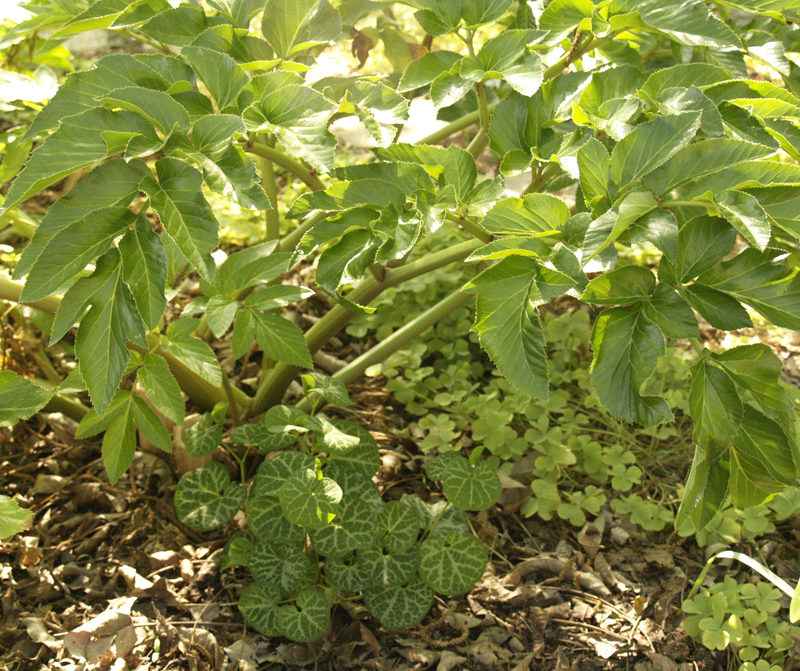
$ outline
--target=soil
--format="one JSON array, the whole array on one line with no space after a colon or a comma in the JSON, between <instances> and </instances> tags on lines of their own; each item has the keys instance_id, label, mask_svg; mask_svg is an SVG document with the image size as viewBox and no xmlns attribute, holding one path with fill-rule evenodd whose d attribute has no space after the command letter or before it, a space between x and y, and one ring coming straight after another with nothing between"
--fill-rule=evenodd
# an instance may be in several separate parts
<instances>
[{"instance_id":1,"label":"soil","mask_svg":"<svg viewBox=\"0 0 800 671\"><path fill-rule=\"evenodd\" d=\"M220 572L218 560L227 538L238 528L238 518L218 533L199 534L178 522L171 503L177 478L164 461L141 452L126 476L112 487L104 474L98 440L74 440L74 422L57 414L41 414L11 430L0 430L0 489L36 513L31 528L0 545L0 666L12 671L92 668L208 671L265 669L482 670L714 671L730 668L728 654L699 647L683 632L680 604L704 562L702 550L669 532L643 533L635 528L603 529L604 517L580 531L559 520L547 523L519 516L520 493L507 489L499 505L470 519L476 533L490 546L491 561L480 583L465 597L437 601L429 616L415 629L387 632L356 602L337 607L325 637L309 645L262 637L244 624L235 604L248 579L244 568ZM413 441L394 437L390 428L403 421L378 387L350 388L357 405L345 415L367 427L380 443L383 462L379 478L386 499L413 492L434 501L441 493L422 476L425 459ZM789 526L775 538L797 556L799 535Z\"/></svg>"}]
</instances>

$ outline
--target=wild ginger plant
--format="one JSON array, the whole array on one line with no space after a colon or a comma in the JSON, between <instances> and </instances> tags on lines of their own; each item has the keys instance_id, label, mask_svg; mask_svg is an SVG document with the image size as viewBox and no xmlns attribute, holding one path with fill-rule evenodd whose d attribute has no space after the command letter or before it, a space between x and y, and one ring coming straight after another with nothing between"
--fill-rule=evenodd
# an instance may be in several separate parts
<instances>
[{"instance_id":1,"label":"wild ginger plant","mask_svg":"<svg viewBox=\"0 0 800 671\"><path fill-rule=\"evenodd\" d=\"M24 135L39 144L7 192L0 217L58 180L86 173L41 219L12 276L0 275L0 298L52 314L51 345L75 329L76 372L57 391L8 371L0 372L0 425L10 425L75 391L87 391L93 407L80 423L80 437L104 433L103 459L110 479L116 482L132 461L139 432L167 452L171 438L155 410L179 425L185 414L184 397L209 412L187 442L191 454L210 454L230 424L232 451L242 463L253 448L269 455L248 491L215 462L184 476L175 495L178 514L190 526L209 531L246 509L249 531L230 540L227 563L248 565L255 580L240 602L247 619L263 632L307 641L322 634L334 600L359 595L386 627L409 627L424 618L435 593L461 594L482 575L487 553L455 511L487 508L500 496L497 476L481 457L444 453L428 467L451 503L382 502L371 480L378 467L374 442L358 427L317 417L319 399L342 404L342 388L459 306L475 299L474 331L497 368L517 389L538 399L548 397L548 365L538 307L567 293L601 310L593 326L591 382L602 405L624 421L650 426L673 420L664 398L641 393L669 339L689 339L700 352L688 399L696 451L676 524L703 528L729 496L737 508L760 504L797 481L798 455L791 403L780 379L780 359L764 344L711 352L698 342L698 316L722 332L752 326L749 308L781 328L800 329L800 286L793 260L800 235L800 80L790 55L797 52L797 3L555 0L549 3L502 0L409 0L414 15L406 29L420 41L410 46L388 20L392 4L342 0L208 0L205 6L151 0L66 3L34 0L26 5L34 15L5 37L12 42L36 30L54 30L45 47L90 28L122 32L152 48L148 53L109 55L67 78ZM299 408L280 405L290 384L313 365L313 356L382 292L455 263L467 263L472 279L335 374L333 382L305 377L308 400ZM266 239L215 265L219 226L203 188L265 215ZM370 56L365 44L383 42L393 72L309 80L306 75L325 46L351 35L362 63ZM315 284L333 301L329 311L305 333L280 311L310 295L310 290L280 281L299 261L316 262ZM227 375L207 341L231 332L232 356L239 361L256 346L265 360L253 397ZM339 168L332 121L356 116L376 143L369 160ZM412 99L427 94L447 124L413 145L397 141ZM183 316L172 295L186 268L197 272L202 295ZM617 250L646 242L659 251L656 265L617 265ZM422 255L418 242L454 230L462 241ZM525 173L531 179L521 197L507 197L503 180ZM306 192L280 204L279 178L305 187ZM476 158L495 160L496 175L480 175ZM153 407L131 389L135 380Z\"/></svg>"}]
</instances>

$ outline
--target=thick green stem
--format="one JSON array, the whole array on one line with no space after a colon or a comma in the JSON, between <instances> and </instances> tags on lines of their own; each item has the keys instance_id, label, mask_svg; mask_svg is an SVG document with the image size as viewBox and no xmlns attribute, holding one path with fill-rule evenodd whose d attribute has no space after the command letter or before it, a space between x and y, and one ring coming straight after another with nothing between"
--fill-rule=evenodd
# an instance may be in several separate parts
<instances>
[{"instance_id":1,"label":"thick green stem","mask_svg":"<svg viewBox=\"0 0 800 671\"><path fill-rule=\"evenodd\" d=\"M484 244L477 240L469 240L400 267L386 269L383 281L379 282L371 275L361 280L348 296L349 300L357 304L366 305L387 289L456 261L463 259ZM261 379L257 391L246 416L252 417L261 414L270 407L279 403L289 385L301 369L282 362L276 364L269 374ZM306 342L312 355L346 326L356 314L337 304L305 334Z\"/></svg>"},{"instance_id":2,"label":"thick green stem","mask_svg":"<svg viewBox=\"0 0 800 671\"><path fill-rule=\"evenodd\" d=\"M319 223L325 220L330 214L321 210L308 217L289 233L281 239L275 251L278 252L292 252L305 234L307 232Z\"/></svg>"},{"instance_id":3,"label":"thick green stem","mask_svg":"<svg viewBox=\"0 0 800 671\"><path fill-rule=\"evenodd\" d=\"M18 303L23 286L21 283L12 280L8 274L0 271L0 300L11 302ZM60 297L54 296L25 304L48 314L54 315L60 303Z\"/></svg>"},{"instance_id":4,"label":"thick green stem","mask_svg":"<svg viewBox=\"0 0 800 671\"><path fill-rule=\"evenodd\" d=\"M537 192L555 176L561 169L560 165L556 163L553 163L543 170L538 176L534 178L528 186L521 195L525 195Z\"/></svg>"},{"instance_id":5,"label":"thick green stem","mask_svg":"<svg viewBox=\"0 0 800 671\"><path fill-rule=\"evenodd\" d=\"M659 207L663 208L682 207L691 207L704 208L706 209L714 207L713 203L709 201L697 200L689 200L674 199L670 200L664 200L659 203Z\"/></svg>"},{"instance_id":6,"label":"thick green stem","mask_svg":"<svg viewBox=\"0 0 800 671\"><path fill-rule=\"evenodd\" d=\"M313 190L323 190L326 188L324 184L316 174L297 161L278 149L269 146L260 142L253 142L243 141L245 151L265 158L280 166L302 181Z\"/></svg>"},{"instance_id":7,"label":"thick green stem","mask_svg":"<svg viewBox=\"0 0 800 671\"><path fill-rule=\"evenodd\" d=\"M263 186L272 207L271 209L266 211L266 241L275 240L280 239L280 219L278 211L278 196L276 178L273 161L259 156L259 168ZM274 149L274 137L270 137L266 144Z\"/></svg>"},{"instance_id":8,"label":"thick green stem","mask_svg":"<svg viewBox=\"0 0 800 671\"><path fill-rule=\"evenodd\" d=\"M486 231L477 224L466 217L451 213L449 213L445 216L448 220L460 226L465 230L484 243L488 243L493 240L493 236Z\"/></svg>"},{"instance_id":9,"label":"thick green stem","mask_svg":"<svg viewBox=\"0 0 800 671\"><path fill-rule=\"evenodd\" d=\"M57 412L78 422L82 420L89 411L89 408L83 404L80 400L72 396L56 393L42 409L42 412Z\"/></svg>"}]
</instances>

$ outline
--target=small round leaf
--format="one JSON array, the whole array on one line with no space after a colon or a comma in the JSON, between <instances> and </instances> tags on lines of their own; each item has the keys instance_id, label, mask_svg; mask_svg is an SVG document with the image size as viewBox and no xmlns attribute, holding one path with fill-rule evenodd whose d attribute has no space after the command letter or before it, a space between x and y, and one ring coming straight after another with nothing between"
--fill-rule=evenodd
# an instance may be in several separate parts
<instances>
[{"instance_id":1,"label":"small round leaf","mask_svg":"<svg viewBox=\"0 0 800 671\"><path fill-rule=\"evenodd\" d=\"M364 591L364 600L366 608L379 619L381 625L387 629L402 629L412 627L420 623L432 606L434 598L434 592L417 577L404 587L373 587Z\"/></svg>"},{"instance_id":2,"label":"small round leaf","mask_svg":"<svg viewBox=\"0 0 800 671\"><path fill-rule=\"evenodd\" d=\"M223 432L223 427L215 422L211 413L205 413L197 422L185 430L183 437L186 451L192 457L201 457L211 454L221 444Z\"/></svg>"},{"instance_id":3,"label":"small round leaf","mask_svg":"<svg viewBox=\"0 0 800 671\"><path fill-rule=\"evenodd\" d=\"M416 542L422 523L419 512L403 500L399 501L391 501L386 503L379 521L379 529L383 535L383 546L390 552L400 552L409 548Z\"/></svg>"},{"instance_id":4,"label":"small round leaf","mask_svg":"<svg viewBox=\"0 0 800 671\"><path fill-rule=\"evenodd\" d=\"M183 476L177 486L174 499L175 507L178 518L188 526L199 531L210 531L230 521L245 502L247 495L247 490L239 484L231 483L227 469L220 463L212 461L202 467Z\"/></svg>"},{"instance_id":5,"label":"small round leaf","mask_svg":"<svg viewBox=\"0 0 800 671\"><path fill-rule=\"evenodd\" d=\"M261 541L280 543L292 543L302 541L307 533L301 528L290 523L284 515L278 497L261 496L249 500L246 507L247 521L250 531Z\"/></svg>"},{"instance_id":6,"label":"small round leaf","mask_svg":"<svg viewBox=\"0 0 800 671\"><path fill-rule=\"evenodd\" d=\"M278 636L282 633L278 623L278 613L277 600L267 589L255 582L246 588L239 598L238 607L247 623L263 635L269 637Z\"/></svg>"},{"instance_id":7,"label":"small round leaf","mask_svg":"<svg viewBox=\"0 0 800 671\"><path fill-rule=\"evenodd\" d=\"M281 631L286 637L298 642L309 642L317 639L323 634L330 620L330 606L327 599L322 593L312 590L305 590L299 594L294 605L281 606L278 610L278 623Z\"/></svg>"},{"instance_id":8,"label":"small round leaf","mask_svg":"<svg viewBox=\"0 0 800 671\"><path fill-rule=\"evenodd\" d=\"M313 549L320 555L330 557L341 557L357 549L364 549L375 546L378 540L376 530L378 523L378 513L369 503L358 498L344 497L338 513L332 524L312 532L311 537Z\"/></svg>"},{"instance_id":9,"label":"small round leaf","mask_svg":"<svg viewBox=\"0 0 800 671\"><path fill-rule=\"evenodd\" d=\"M253 541L244 531L238 531L231 536L223 550L220 559L220 569L223 570L237 566L243 566L249 563L254 545Z\"/></svg>"},{"instance_id":10,"label":"small round leaf","mask_svg":"<svg viewBox=\"0 0 800 671\"><path fill-rule=\"evenodd\" d=\"M420 554L418 546L414 545L410 548L401 552L391 553L386 554L377 550L365 550L359 552L359 558L363 563L370 576L370 584L384 586L398 586L404 584L416 573L420 563Z\"/></svg>"},{"instance_id":11,"label":"small round leaf","mask_svg":"<svg viewBox=\"0 0 800 671\"><path fill-rule=\"evenodd\" d=\"M306 469L294 473L288 478L280 489L279 494L282 510L287 519L294 524L311 529L324 527L332 521L338 510L342 495L342 491L338 484L332 479L318 476L314 469Z\"/></svg>"},{"instance_id":12,"label":"small round leaf","mask_svg":"<svg viewBox=\"0 0 800 671\"><path fill-rule=\"evenodd\" d=\"M452 532L445 537L431 537L420 545L420 578L437 593L448 595L458 595L466 592L482 577L488 562L488 552L484 544L472 535L464 535Z\"/></svg>"},{"instance_id":13,"label":"small round leaf","mask_svg":"<svg viewBox=\"0 0 800 671\"><path fill-rule=\"evenodd\" d=\"M313 457L296 451L285 451L277 454L260 465L255 479L249 493L250 498L265 496L277 497L281 487L293 473L315 468L315 461Z\"/></svg>"},{"instance_id":14,"label":"small round leaf","mask_svg":"<svg viewBox=\"0 0 800 671\"><path fill-rule=\"evenodd\" d=\"M496 471L488 462L482 461L473 467L466 458L457 455L458 459L449 460L444 471L442 479L444 493L454 506L463 510L478 511L487 509L498 501L502 493L502 486Z\"/></svg>"},{"instance_id":15,"label":"small round leaf","mask_svg":"<svg viewBox=\"0 0 800 671\"><path fill-rule=\"evenodd\" d=\"M251 572L258 583L270 588L274 588L274 592L283 595L292 593L300 587L306 579L312 569L311 560L300 545L259 541L253 550L249 564Z\"/></svg>"}]
</instances>

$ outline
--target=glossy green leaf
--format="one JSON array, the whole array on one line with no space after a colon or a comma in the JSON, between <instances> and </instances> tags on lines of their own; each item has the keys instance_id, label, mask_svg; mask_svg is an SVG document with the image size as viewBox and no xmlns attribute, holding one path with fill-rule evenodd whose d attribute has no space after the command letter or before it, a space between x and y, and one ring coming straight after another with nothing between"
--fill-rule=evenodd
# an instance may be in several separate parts
<instances>
[{"instance_id":1,"label":"glossy green leaf","mask_svg":"<svg viewBox=\"0 0 800 671\"><path fill-rule=\"evenodd\" d=\"M411 61L405 70L397 87L399 93L410 91L430 84L436 77L452 68L456 61L461 60L461 55L451 51L443 50L436 50Z\"/></svg>"},{"instance_id":2,"label":"glossy green leaf","mask_svg":"<svg viewBox=\"0 0 800 671\"><path fill-rule=\"evenodd\" d=\"M157 180L152 178L142 179L141 189L149 196L151 205L156 210L166 231L170 235L186 258L192 263L207 281L212 281L215 268L211 253L218 245L217 233L218 225L215 217L202 192L202 175L188 164L173 158L161 158L156 163Z\"/></svg>"},{"instance_id":3,"label":"glossy green leaf","mask_svg":"<svg viewBox=\"0 0 800 671\"><path fill-rule=\"evenodd\" d=\"M377 586L364 590L364 602L368 610L377 617L383 627L390 629L401 629L413 627L420 623L433 605L434 597L433 591L417 577L405 586L399 587L385 587Z\"/></svg>"},{"instance_id":4,"label":"glossy green leaf","mask_svg":"<svg viewBox=\"0 0 800 671\"><path fill-rule=\"evenodd\" d=\"M699 283L695 283L680 289L681 296L713 327L722 330L734 330L752 327L752 322L746 310L738 301L726 294Z\"/></svg>"},{"instance_id":5,"label":"glossy green leaf","mask_svg":"<svg viewBox=\"0 0 800 671\"><path fill-rule=\"evenodd\" d=\"M606 305L621 305L649 298L652 294L656 285L655 277L649 269L636 266L626 266L604 274L590 281L580 299L593 304Z\"/></svg>"},{"instance_id":6,"label":"glossy green leaf","mask_svg":"<svg viewBox=\"0 0 800 671\"><path fill-rule=\"evenodd\" d=\"M310 399L315 399L320 398L333 405L340 407L348 407L354 405L349 396L346 386L338 380L329 376L319 373L314 372L301 375L304 394Z\"/></svg>"},{"instance_id":7,"label":"glossy green leaf","mask_svg":"<svg viewBox=\"0 0 800 671\"><path fill-rule=\"evenodd\" d=\"M188 46L181 49L181 54L190 64L194 71L206 86L217 104L219 111L223 111L236 102L240 91L249 83L249 78L243 69L228 55L215 50L196 46Z\"/></svg>"},{"instance_id":8,"label":"glossy green leaf","mask_svg":"<svg viewBox=\"0 0 800 671\"><path fill-rule=\"evenodd\" d=\"M570 30L592 16L594 10L594 6L591 0L555 0L547 6L540 19L539 24L540 28L558 33L563 33Z\"/></svg>"},{"instance_id":9,"label":"glossy green leaf","mask_svg":"<svg viewBox=\"0 0 800 671\"><path fill-rule=\"evenodd\" d=\"M164 44L180 46L188 46L209 26L210 22L203 9L199 6L182 3L177 7L173 7L158 14L142 26L139 30L148 36Z\"/></svg>"},{"instance_id":10,"label":"glossy green leaf","mask_svg":"<svg viewBox=\"0 0 800 671\"><path fill-rule=\"evenodd\" d=\"M677 252L679 236L679 227L676 217L667 209L654 209L641 216L624 230L617 239L620 244L627 245L641 244L647 242L651 243L661 251L668 260L672 260Z\"/></svg>"},{"instance_id":11,"label":"glossy green leaf","mask_svg":"<svg viewBox=\"0 0 800 671\"><path fill-rule=\"evenodd\" d=\"M228 257L218 270L214 285L218 292L234 297L240 292L261 283L269 282L279 277L287 270L289 257L287 253L274 252L276 242L272 241L243 249Z\"/></svg>"},{"instance_id":12,"label":"glossy green leaf","mask_svg":"<svg viewBox=\"0 0 800 671\"><path fill-rule=\"evenodd\" d=\"M264 17L262 21L262 32L264 37L280 58L286 59L298 52L319 44L330 41L338 37L342 29L340 16L327 0L268 0L264 9Z\"/></svg>"},{"instance_id":13,"label":"glossy green leaf","mask_svg":"<svg viewBox=\"0 0 800 671\"><path fill-rule=\"evenodd\" d=\"M222 386L222 371L215 355L207 343L189 333L171 332L172 326L179 322L174 322L167 331L167 336L161 338L161 347L167 352L175 356L190 370L214 386Z\"/></svg>"},{"instance_id":14,"label":"glossy green leaf","mask_svg":"<svg viewBox=\"0 0 800 671\"><path fill-rule=\"evenodd\" d=\"M647 426L671 420L672 415L665 401L657 396L642 396L639 389L654 371L658 359L664 352L664 340L657 326L645 316L642 305L631 306L614 308L602 312L595 323L592 336L592 347L595 355L591 368L591 379L601 401L613 414L630 422L636 422Z\"/></svg>"},{"instance_id":15,"label":"glossy green leaf","mask_svg":"<svg viewBox=\"0 0 800 671\"><path fill-rule=\"evenodd\" d=\"M205 314L210 328L215 337L220 338L224 335L233 323L239 306L238 302L224 295L217 295L209 298Z\"/></svg>"},{"instance_id":16,"label":"glossy green leaf","mask_svg":"<svg viewBox=\"0 0 800 671\"><path fill-rule=\"evenodd\" d=\"M488 564L488 551L484 544L472 535L463 535L452 532L445 537L432 537L420 544L420 579L436 592L446 595L458 595L468 591L482 576Z\"/></svg>"},{"instance_id":17,"label":"glossy green leaf","mask_svg":"<svg viewBox=\"0 0 800 671\"><path fill-rule=\"evenodd\" d=\"M281 606L278 610L278 625L282 633L292 640L300 642L311 642L322 636L330 620L330 606L327 599L322 593L315 590L305 590L297 596L295 604Z\"/></svg>"},{"instance_id":18,"label":"glossy green leaf","mask_svg":"<svg viewBox=\"0 0 800 671\"><path fill-rule=\"evenodd\" d=\"M123 265L123 279L130 289L147 330L155 329L163 315L166 304L165 292L167 271L166 255L159 235L155 233L148 219L141 213L119 243L119 247Z\"/></svg>"},{"instance_id":19,"label":"glossy green leaf","mask_svg":"<svg viewBox=\"0 0 800 671\"><path fill-rule=\"evenodd\" d=\"M236 315L234 325L231 342L232 354L235 359L239 359L247 353L255 340L256 334L255 323L249 310L239 310Z\"/></svg>"},{"instance_id":20,"label":"glossy green leaf","mask_svg":"<svg viewBox=\"0 0 800 671\"><path fill-rule=\"evenodd\" d=\"M175 508L179 519L190 527L199 531L210 531L230 521L243 505L247 496L247 490L239 484L231 483L229 473L222 464L212 461L199 468L184 475L179 482L175 492Z\"/></svg>"},{"instance_id":21,"label":"glossy green leaf","mask_svg":"<svg viewBox=\"0 0 800 671\"><path fill-rule=\"evenodd\" d=\"M659 284L655 289L651 297L645 304L644 310L647 317L657 325L664 335L673 338L693 338L698 336L698 326L696 316L685 300L673 289L665 284Z\"/></svg>"},{"instance_id":22,"label":"glossy green leaf","mask_svg":"<svg viewBox=\"0 0 800 671\"><path fill-rule=\"evenodd\" d=\"M755 396L765 414L774 417L781 413L790 412L791 403L787 392L780 382L782 371L782 362L769 346L762 344L753 344L736 347L720 352L712 352L712 359L725 370L732 380Z\"/></svg>"},{"instance_id":23,"label":"glossy green leaf","mask_svg":"<svg viewBox=\"0 0 800 671\"><path fill-rule=\"evenodd\" d=\"M569 209L562 199L545 194L532 194L521 198L507 198L500 201L489 211L481 223L482 227L492 234L517 235L546 235L558 230L566 224L570 217Z\"/></svg>"},{"instance_id":24,"label":"glossy green leaf","mask_svg":"<svg viewBox=\"0 0 800 671\"><path fill-rule=\"evenodd\" d=\"M496 20L503 16L512 4L512 0L462 0L461 5L462 18L465 24L469 28L473 28Z\"/></svg>"},{"instance_id":25,"label":"glossy green leaf","mask_svg":"<svg viewBox=\"0 0 800 671\"><path fill-rule=\"evenodd\" d=\"M133 112L142 116L155 126L161 133L167 136L175 130L188 131L190 123L189 113L166 92L152 90L141 87L127 87L114 90L103 97L100 102L111 108L119 108Z\"/></svg>"},{"instance_id":26,"label":"glossy green leaf","mask_svg":"<svg viewBox=\"0 0 800 671\"><path fill-rule=\"evenodd\" d=\"M212 454L222 442L223 427L215 422L211 413L204 413L199 421L183 431L183 438L187 454L191 457L202 457Z\"/></svg>"},{"instance_id":27,"label":"glossy green leaf","mask_svg":"<svg viewBox=\"0 0 800 671\"><path fill-rule=\"evenodd\" d=\"M676 517L676 528L681 528L690 520L695 529L699 531L706 527L717 514L725 502L729 488L730 475L726 460L722 459L719 455L710 455L701 447L696 447L693 462L685 486L683 499Z\"/></svg>"},{"instance_id":28,"label":"glossy green leaf","mask_svg":"<svg viewBox=\"0 0 800 671\"><path fill-rule=\"evenodd\" d=\"M580 177L580 184L586 204L590 206L594 212L600 213L598 208L610 204L610 196L608 188L610 177L610 168L611 160L606 148L597 140L592 138L577 151L577 158Z\"/></svg>"},{"instance_id":29,"label":"glossy green leaf","mask_svg":"<svg viewBox=\"0 0 800 671\"><path fill-rule=\"evenodd\" d=\"M713 202L722 215L742 236L752 246L762 251L766 250L771 234L771 226L767 214L755 198L748 194L737 191L728 191L713 198Z\"/></svg>"},{"instance_id":30,"label":"glossy green leaf","mask_svg":"<svg viewBox=\"0 0 800 671\"><path fill-rule=\"evenodd\" d=\"M718 265L721 260L731 252L736 240L736 230L721 219L701 215L691 220L682 226L679 236L678 250L675 256L674 265L676 277L679 282L685 282L702 274Z\"/></svg>"},{"instance_id":31,"label":"glossy green leaf","mask_svg":"<svg viewBox=\"0 0 800 671\"><path fill-rule=\"evenodd\" d=\"M27 420L47 404L53 394L52 390L45 389L34 384L10 370L2 370L0 374L0 427L11 427L20 420Z\"/></svg>"},{"instance_id":32,"label":"glossy green leaf","mask_svg":"<svg viewBox=\"0 0 800 671\"><path fill-rule=\"evenodd\" d=\"M102 459L105 470L112 485L116 483L133 461L137 439L133 413L133 394L127 391L122 397L118 412L108 426L102 442Z\"/></svg>"},{"instance_id":33,"label":"glossy green leaf","mask_svg":"<svg viewBox=\"0 0 800 671\"><path fill-rule=\"evenodd\" d=\"M743 415L743 407L736 388L730 377L722 370L709 364L705 357L692 367L692 383L688 399L689 403L689 412L694 421L693 438L696 443L703 446L713 441L726 446L732 442L738 431Z\"/></svg>"},{"instance_id":34,"label":"glossy green leaf","mask_svg":"<svg viewBox=\"0 0 800 671\"><path fill-rule=\"evenodd\" d=\"M464 288L477 294L477 309L475 323L472 330L479 333L482 345L504 376L515 386L526 393L537 398L548 398L548 377L544 337L536 305L543 302L536 285L537 267L532 260L522 257L509 257L483 272Z\"/></svg>"},{"instance_id":35,"label":"glossy green leaf","mask_svg":"<svg viewBox=\"0 0 800 671\"><path fill-rule=\"evenodd\" d=\"M15 534L25 530L32 516L31 512L24 508L20 507L16 501L4 495L0 495L0 539L5 539ZM0 375L1 382L3 374L10 371L2 371Z\"/></svg>"},{"instance_id":36,"label":"glossy green leaf","mask_svg":"<svg viewBox=\"0 0 800 671\"><path fill-rule=\"evenodd\" d=\"M247 623L263 635L269 637L279 636L282 632L278 624L278 609L277 604L280 597L276 597L271 590L257 583L248 586L239 597L238 607Z\"/></svg>"},{"instance_id":37,"label":"glossy green leaf","mask_svg":"<svg viewBox=\"0 0 800 671\"><path fill-rule=\"evenodd\" d=\"M185 406L179 386L172 375L164 358L153 353L149 353L144 358L142 367L139 371L137 378L148 398L153 404L157 410L174 423L179 425L183 423L185 412Z\"/></svg>"},{"instance_id":38,"label":"glossy green leaf","mask_svg":"<svg viewBox=\"0 0 800 671\"><path fill-rule=\"evenodd\" d=\"M304 583L311 570L311 560L299 543L286 543L276 542L276 538L257 542L254 548L249 565L250 570L257 583L274 590L274 593L283 595L292 593Z\"/></svg>"}]
</instances>

